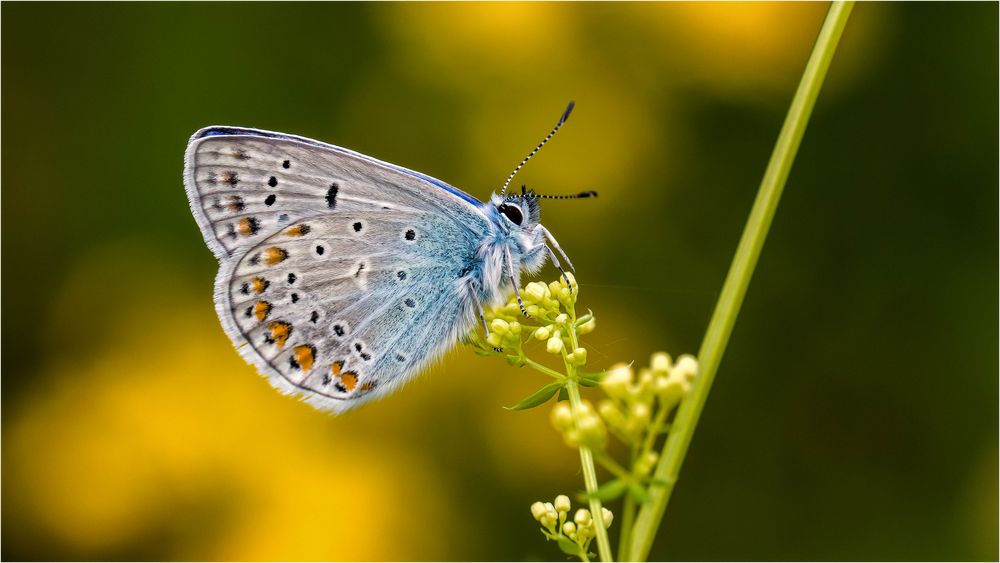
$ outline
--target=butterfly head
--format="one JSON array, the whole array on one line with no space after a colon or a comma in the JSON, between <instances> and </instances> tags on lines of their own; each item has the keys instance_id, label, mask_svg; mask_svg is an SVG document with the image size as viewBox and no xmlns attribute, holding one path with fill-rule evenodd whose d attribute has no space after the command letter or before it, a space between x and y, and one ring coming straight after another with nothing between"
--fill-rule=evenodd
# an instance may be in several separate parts
<instances>
[{"instance_id":1,"label":"butterfly head","mask_svg":"<svg viewBox=\"0 0 1000 563\"><path fill-rule=\"evenodd\" d=\"M502 196L494 194L491 198L490 204L495 209L501 224L513 231L518 230L532 232L540 219L540 211L537 197L531 192L525 192L520 195L512 196Z\"/></svg>"}]
</instances>

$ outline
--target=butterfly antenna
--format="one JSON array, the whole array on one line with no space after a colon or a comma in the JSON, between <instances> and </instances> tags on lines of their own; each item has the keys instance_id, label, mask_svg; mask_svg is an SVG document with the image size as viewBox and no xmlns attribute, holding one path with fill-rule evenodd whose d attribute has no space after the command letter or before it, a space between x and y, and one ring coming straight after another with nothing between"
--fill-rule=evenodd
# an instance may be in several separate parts
<instances>
[{"instance_id":1,"label":"butterfly antenna","mask_svg":"<svg viewBox=\"0 0 1000 563\"><path fill-rule=\"evenodd\" d=\"M558 122L546 137L530 152L510 174L506 180L500 192L500 196L503 197L510 183L518 171L550 140L567 120L575 104L571 100Z\"/></svg>"},{"instance_id":2,"label":"butterfly antenna","mask_svg":"<svg viewBox=\"0 0 1000 563\"><path fill-rule=\"evenodd\" d=\"M576 194L562 195L554 195L540 194L533 192L526 191L526 186L522 185L521 195L516 197L531 199L574 199L596 197L598 195L596 191L587 191Z\"/></svg>"}]
</instances>

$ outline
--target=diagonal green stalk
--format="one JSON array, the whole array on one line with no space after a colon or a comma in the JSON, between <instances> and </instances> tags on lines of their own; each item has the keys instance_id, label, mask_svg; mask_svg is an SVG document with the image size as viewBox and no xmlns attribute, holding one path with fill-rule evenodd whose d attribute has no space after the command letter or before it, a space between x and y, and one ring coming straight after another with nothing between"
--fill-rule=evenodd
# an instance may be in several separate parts
<instances>
[{"instance_id":1,"label":"diagonal green stalk","mask_svg":"<svg viewBox=\"0 0 1000 563\"><path fill-rule=\"evenodd\" d=\"M853 2L833 2L830 8L788 112L763 178L755 201L699 352L700 370L690 393L680 406L655 472L655 478L666 484L651 487L649 501L643 505L633 525L632 546L628 553L632 560L644 561L647 557L680 470L691 439L736 319L790 170L820 89L853 6Z\"/></svg>"},{"instance_id":2,"label":"diagonal green stalk","mask_svg":"<svg viewBox=\"0 0 1000 563\"><path fill-rule=\"evenodd\" d=\"M579 450L586 491L590 497L589 504L595 531L595 537L598 547L599 559L604 562L609 562L613 561L608 534L603 519L602 502L595 496L598 486L592 451L586 446L580 445ZM575 366L566 360L567 379L565 388L574 413L579 412L582 401L580 396L578 383L579 375ZM573 350L578 349L578 343L576 331L576 317L575 310L573 310L568 334Z\"/></svg>"}]
</instances>

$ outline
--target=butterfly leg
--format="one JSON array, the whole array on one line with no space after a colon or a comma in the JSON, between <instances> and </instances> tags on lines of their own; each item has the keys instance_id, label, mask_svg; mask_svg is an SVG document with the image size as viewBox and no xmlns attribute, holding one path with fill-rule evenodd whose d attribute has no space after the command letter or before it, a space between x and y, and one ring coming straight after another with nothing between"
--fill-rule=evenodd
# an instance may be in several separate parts
<instances>
[{"instance_id":1,"label":"butterfly leg","mask_svg":"<svg viewBox=\"0 0 1000 563\"><path fill-rule=\"evenodd\" d=\"M561 272L562 278L566 281L567 285L572 292L572 285L568 276L558 260L555 252L547 245L544 246L547 251L552 261L554 266Z\"/></svg>"},{"instance_id":2,"label":"butterfly leg","mask_svg":"<svg viewBox=\"0 0 1000 563\"><path fill-rule=\"evenodd\" d=\"M480 301L478 297L474 297L473 301L474 301L479 316L482 322L484 328L485 334L488 339L490 332L489 327L486 321L484 312ZM503 347L494 346L493 349L497 352L503 352Z\"/></svg>"},{"instance_id":3,"label":"butterfly leg","mask_svg":"<svg viewBox=\"0 0 1000 563\"><path fill-rule=\"evenodd\" d=\"M543 226L539 224L537 228L541 229L550 244L555 248L565 261L570 271L575 272L575 269L570 259L562 249L559 244L550 232Z\"/></svg>"},{"instance_id":4,"label":"butterfly leg","mask_svg":"<svg viewBox=\"0 0 1000 563\"><path fill-rule=\"evenodd\" d=\"M513 286L517 302L522 312L527 319L531 317L525 308L521 297L519 293L518 282L514 275L513 261L509 249L505 247L504 250L509 278Z\"/></svg>"}]
</instances>

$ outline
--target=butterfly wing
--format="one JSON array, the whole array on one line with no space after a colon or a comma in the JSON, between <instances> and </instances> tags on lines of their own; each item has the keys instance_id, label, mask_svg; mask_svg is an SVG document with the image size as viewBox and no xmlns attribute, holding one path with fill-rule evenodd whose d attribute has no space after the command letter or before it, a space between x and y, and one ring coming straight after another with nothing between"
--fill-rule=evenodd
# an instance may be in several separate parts
<instances>
[{"instance_id":1,"label":"butterfly wing","mask_svg":"<svg viewBox=\"0 0 1000 563\"><path fill-rule=\"evenodd\" d=\"M340 148L307 139L248 129L210 128L198 132L192 139L186 155L186 185L191 207L207 243L221 262L215 297L217 311L227 333L242 354L283 391L301 396L317 407L338 412L387 393L406 381L450 345L471 323L471 300L463 284L489 223L473 197L432 178Z\"/></svg>"}]
</instances>

